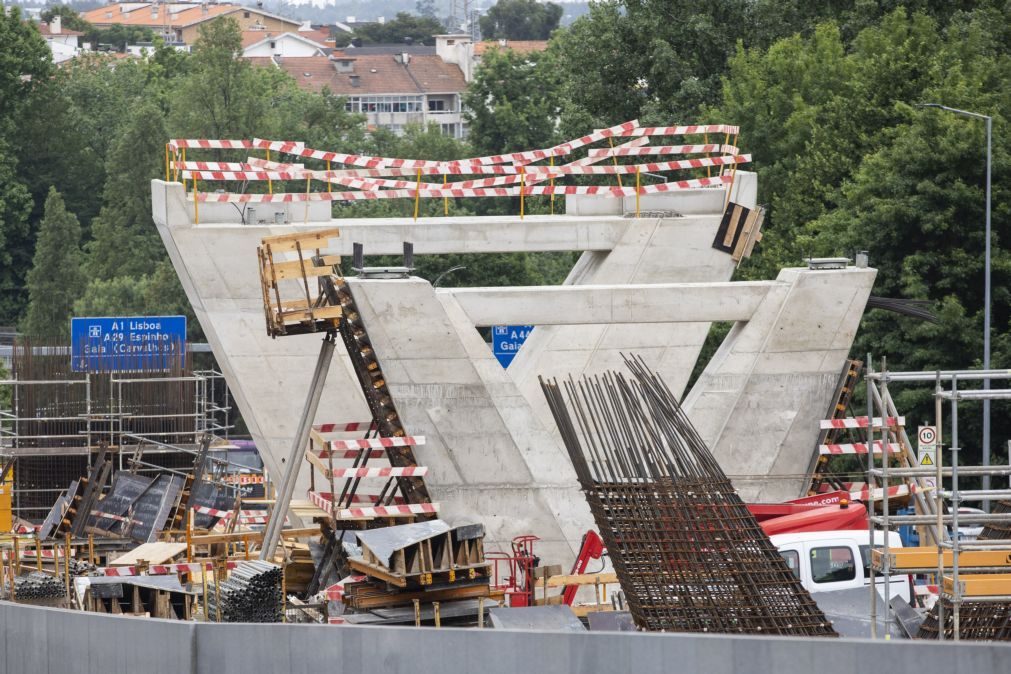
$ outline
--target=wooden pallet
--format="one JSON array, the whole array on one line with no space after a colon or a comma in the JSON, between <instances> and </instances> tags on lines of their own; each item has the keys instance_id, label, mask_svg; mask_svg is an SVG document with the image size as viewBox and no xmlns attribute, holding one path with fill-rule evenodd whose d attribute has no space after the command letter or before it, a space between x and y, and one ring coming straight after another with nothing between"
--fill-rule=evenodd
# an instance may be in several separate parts
<instances>
[{"instance_id":1,"label":"wooden pallet","mask_svg":"<svg viewBox=\"0 0 1011 674\"><path fill-rule=\"evenodd\" d=\"M321 292L316 279L339 273L340 256L323 254L323 250L330 246L329 242L339 236L339 229L333 228L263 238L257 250L259 265L262 297L268 334L272 337L334 330L343 314L342 306L328 303L326 294ZM282 257L295 253L294 260Z\"/></svg>"}]
</instances>

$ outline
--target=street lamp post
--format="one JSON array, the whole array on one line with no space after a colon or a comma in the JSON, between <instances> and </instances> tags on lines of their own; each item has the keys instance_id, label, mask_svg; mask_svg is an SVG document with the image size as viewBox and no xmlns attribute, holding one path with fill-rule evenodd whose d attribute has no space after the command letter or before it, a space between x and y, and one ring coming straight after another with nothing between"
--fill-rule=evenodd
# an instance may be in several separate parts
<instances>
[{"instance_id":1,"label":"street lamp post","mask_svg":"<svg viewBox=\"0 0 1011 674\"><path fill-rule=\"evenodd\" d=\"M990 370L991 301L991 165L992 143L992 116L958 109L934 103L924 103L917 106L936 108L963 116L985 121L987 150L986 155L985 226L985 274L984 341L983 370ZM990 466L990 399L983 399L983 419L982 458L984 467ZM983 475L982 487L985 491L990 489L990 475ZM990 379L983 379L983 390L990 390ZM990 512L990 502L984 502L986 512Z\"/></svg>"}]
</instances>

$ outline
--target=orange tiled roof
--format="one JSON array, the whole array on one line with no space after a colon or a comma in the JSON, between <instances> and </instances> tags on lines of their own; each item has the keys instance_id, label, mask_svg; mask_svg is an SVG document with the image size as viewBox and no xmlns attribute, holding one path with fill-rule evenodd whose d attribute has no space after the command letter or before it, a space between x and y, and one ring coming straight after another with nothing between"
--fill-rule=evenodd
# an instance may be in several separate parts
<instances>
[{"instance_id":1,"label":"orange tiled roof","mask_svg":"<svg viewBox=\"0 0 1011 674\"><path fill-rule=\"evenodd\" d=\"M424 93L455 93L465 91L466 85L462 71L455 64L448 64L436 55L416 55L411 57L407 66L397 62L392 55L364 55L354 57L354 73L338 73L329 57L313 57L281 59L277 65L289 73L302 89L318 92L327 87L332 93L341 95L413 94ZM274 64L271 59L250 59L256 65L267 65L264 61ZM358 76L358 86L353 86L351 74Z\"/></svg>"},{"instance_id":2,"label":"orange tiled roof","mask_svg":"<svg viewBox=\"0 0 1011 674\"><path fill-rule=\"evenodd\" d=\"M50 26L45 22L40 22L37 27L43 36L84 36L83 32L76 31L64 28L63 27L59 33L52 33L50 30Z\"/></svg>"},{"instance_id":3,"label":"orange tiled roof","mask_svg":"<svg viewBox=\"0 0 1011 674\"><path fill-rule=\"evenodd\" d=\"M174 5L168 4L159 5L157 14L153 13L151 4L124 11L124 6L112 4L85 12L82 16L86 21L98 26L105 26L114 24L155 28L164 26L167 22L171 27L178 28L190 26L211 19L241 11L250 12L260 15L267 15L255 8L232 4L219 4L195 5L176 11L172 11ZM272 17L288 22L294 27L300 25L298 21L281 17Z\"/></svg>"}]
</instances>

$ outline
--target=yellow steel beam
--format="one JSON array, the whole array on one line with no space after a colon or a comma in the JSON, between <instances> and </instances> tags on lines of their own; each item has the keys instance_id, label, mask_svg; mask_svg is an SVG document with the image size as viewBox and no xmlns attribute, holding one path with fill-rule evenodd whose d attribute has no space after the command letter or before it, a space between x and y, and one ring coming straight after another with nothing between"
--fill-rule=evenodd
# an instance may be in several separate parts
<instances>
[{"instance_id":1,"label":"yellow steel beam","mask_svg":"<svg viewBox=\"0 0 1011 674\"><path fill-rule=\"evenodd\" d=\"M1006 596L1011 595L1011 573L1003 573L999 574L959 574L959 582L961 589L961 597L966 598L996 596ZM954 586L953 577L945 575L943 579L943 591L948 595L954 594Z\"/></svg>"},{"instance_id":2,"label":"yellow steel beam","mask_svg":"<svg viewBox=\"0 0 1011 674\"><path fill-rule=\"evenodd\" d=\"M899 572L907 570L920 569L936 569L938 562L938 548L934 546L908 548L894 548L889 551L889 565L891 570ZM959 552L959 565L968 568L993 567L1006 567L1011 568L1011 551L985 550L964 550ZM884 550L874 549L872 553L872 562L875 568L879 570L884 569ZM946 568L952 566L952 550L944 549L943 554L943 564Z\"/></svg>"}]
</instances>

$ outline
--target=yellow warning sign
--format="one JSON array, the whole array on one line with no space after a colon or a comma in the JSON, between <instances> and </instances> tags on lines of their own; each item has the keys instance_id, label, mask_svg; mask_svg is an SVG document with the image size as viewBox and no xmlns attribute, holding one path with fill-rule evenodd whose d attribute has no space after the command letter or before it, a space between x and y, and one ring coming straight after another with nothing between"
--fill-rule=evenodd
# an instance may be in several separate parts
<instances>
[{"instance_id":1,"label":"yellow warning sign","mask_svg":"<svg viewBox=\"0 0 1011 674\"><path fill-rule=\"evenodd\" d=\"M920 465L926 466L930 466L934 465L934 463L931 454L923 454L922 459L921 457Z\"/></svg>"}]
</instances>

